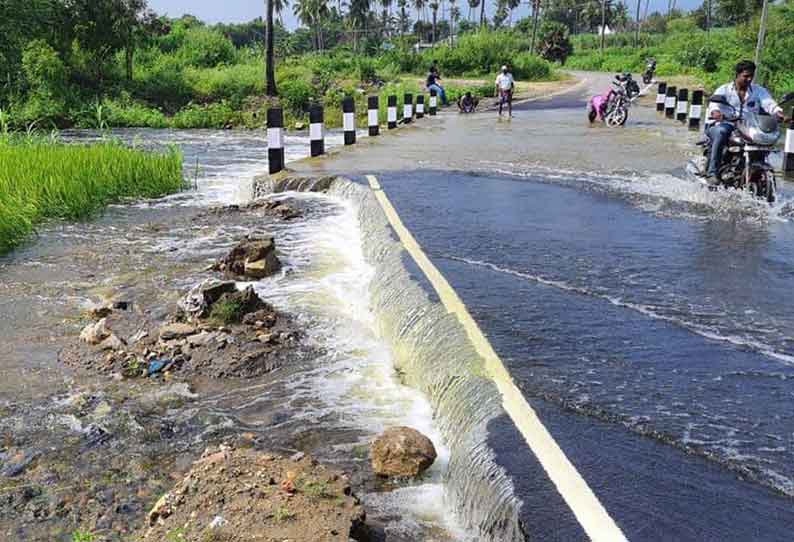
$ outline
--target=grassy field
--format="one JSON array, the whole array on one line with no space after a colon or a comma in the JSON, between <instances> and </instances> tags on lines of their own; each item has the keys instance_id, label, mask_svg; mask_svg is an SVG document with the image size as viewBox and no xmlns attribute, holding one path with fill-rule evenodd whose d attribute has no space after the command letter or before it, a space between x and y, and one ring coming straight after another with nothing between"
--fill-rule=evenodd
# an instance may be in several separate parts
<instances>
[{"instance_id":1,"label":"grassy field","mask_svg":"<svg viewBox=\"0 0 794 542\"><path fill-rule=\"evenodd\" d=\"M79 220L89 218L102 210L104 206L130 198L152 198L178 191L184 187L181 155L176 149L164 154L154 154L128 148L114 142L107 142L91 145L70 145L39 138L0 136L0 253L6 252L23 242L39 223L47 219Z\"/></svg>"}]
</instances>

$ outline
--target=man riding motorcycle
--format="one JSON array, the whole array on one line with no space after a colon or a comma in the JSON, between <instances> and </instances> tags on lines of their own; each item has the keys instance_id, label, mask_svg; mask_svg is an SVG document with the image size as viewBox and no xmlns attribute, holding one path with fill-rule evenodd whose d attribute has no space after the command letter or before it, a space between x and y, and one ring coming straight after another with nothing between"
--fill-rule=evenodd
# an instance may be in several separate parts
<instances>
[{"instance_id":1,"label":"man riding motorcycle","mask_svg":"<svg viewBox=\"0 0 794 542\"><path fill-rule=\"evenodd\" d=\"M756 69L755 64L751 61L745 60L738 63L735 68L735 78L732 83L728 83L718 88L714 94L724 96L728 104L733 107L740 117L743 112L758 115L761 109L772 115L776 115L782 122L784 118L783 110L764 87L752 84ZM706 181L711 186L717 186L720 182L719 173L724 150L735 127L734 121L727 119L732 118L729 107L710 101L707 113L706 133L712 143L706 173Z\"/></svg>"}]
</instances>

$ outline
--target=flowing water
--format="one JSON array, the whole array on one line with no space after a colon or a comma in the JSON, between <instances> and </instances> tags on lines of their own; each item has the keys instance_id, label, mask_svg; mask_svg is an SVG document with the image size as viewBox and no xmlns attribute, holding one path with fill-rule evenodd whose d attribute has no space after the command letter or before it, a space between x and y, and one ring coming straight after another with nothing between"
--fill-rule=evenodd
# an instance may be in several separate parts
<instances>
[{"instance_id":1,"label":"flowing water","mask_svg":"<svg viewBox=\"0 0 794 542\"><path fill-rule=\"evenodd\" d=\"M624 131L585 126L583 94L523 106L511 122L486 115L429 119L425 129L407 128L323 161L294 164L305 173L376 174L409 229L465 302L538 415L613 518L631 540L785 540L794 526L791 499L794 495L794 296L794 199L787 183L781 181L779 202L770 207L738 192L709 192L684 173L695 136L641 107L634 108ZM0 385L0 397L11 403L80 386L66 374L52 360L57 343L78 329L69 316L101 286L156 284L184 290L207 276L199 270L246 232L262 227L275 234L287 265L285 273L255 284L262 296L299 317L319 355L239 389L215 383L200 389L191 414L198 440L217 430L251 430L267 436L274 448L310 448L322 458L350 467L376 431L393 424L410 424L433 437L440 458L424 479L395 491L371 490L364 500L397 540L522 540L585 540L581 527L503 411L499 395L457 320L443 309L421 273L405 255L368 188L356 182L336 181L327 194L287 192L270 197L290 199L304 209L305 219L289 223L259 223L240 217L212 223L194 217L206 204L244 201L250 194L250 178L264 168L262 135L224 132L127 132L122 137L144 145L181 144L190 172L198 159L197 190L136 206L115 207L93 224L46 227L36 242L1 260L0 323L9 339L0 348L11 377ZM305 153L306 142L295 141L295 154Z\"/></svg>"},{"instance_id":2,"label":"flowing water","mask_svg":"<svg viewBox=\"0 0 794 542\"><path fill-rule=\"evenodd\" d=\"M248 431L260 435L270 449L289 453L302 448L349 471L368 461L367 452L370 440L387 426L409 425L432 437L440 457L419 481L388 491L372 487L363 497L370 516L384 524L387 534L394 540L471 540L478 531L461 519L460 501L449 489L450 473L467 468L461 460L453 461L449 443L454 434L446 421L435 421L434 407L420 391L402 384L394 368L404 346L395 327L383 323L373 305L382 270L372 252L397 251L384 228L380 228L377 246L366 242L372 204L360 188L347 187L357 193L293 194L286 196L305 216L297 221L283 222L237 214L215 215L204 212L208 205L238 203L250 197L252 177L266 167L266 148L256 134L211 131L171 132L131 130L117 134L127 142L151 148L177 144L185 153L186 169L197 173L194 190L161 199L111 207L101 218L85 224L53 224L43 227L34 241L0 260L0 325L4 339L0 352L5 377L0 385L0 406L6 410L0 426L9 439L58 450L59 444L89 433L89 424L61 412L63 405L73 403L83 389L107 398L111 392L99 378L70 372L57 364L57 352L81 327L78 315L88 302L107 292L122 292L141 305L160 308L208 276L204 269L248 232L267 231L275 235L284 267L282 274L254 283L261 296L298 319L315 354L290 367L247 383L195 381L196 395L180 388L177 395L189 399L189 408L160 413L183 440L121 445L111 439L106 455L160 453L189 442L198 447L218 436ZM296 140L288 157L298 157L308 149L306 140ZM93 467L77 460L69 466L76 478ZM89 140L102 136L89 132L67 133L69 140ZM454 487L458 493L471 493L478 488ZM134 433L113 435L115 439L136 438ZM481 524L493 524L497 519L483 517ZM473 431L480 422L469 422Z\"/></svg>"}]
</instances>

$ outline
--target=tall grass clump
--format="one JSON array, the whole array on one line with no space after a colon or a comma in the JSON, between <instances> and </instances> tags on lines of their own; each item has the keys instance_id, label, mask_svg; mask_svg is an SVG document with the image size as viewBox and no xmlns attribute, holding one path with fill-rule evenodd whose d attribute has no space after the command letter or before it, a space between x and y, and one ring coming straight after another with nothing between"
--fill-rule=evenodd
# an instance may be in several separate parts
<instances>
[{"instance_id":1,"label":"tall grass clump","mask_svg":"<svg viewBox=\"0 0 794 542\"><path fill-rule=\"evenodd\" d=\"M0 136L0 253L6 252L21 243L32 232L36 225L47 219L81 220L96 215L104 206L131 198L154 198L178 191L184 187L181 152L173 149L160 155L126 147L116 141L89 145L70 145L36 137L21 138L6 134Z\"/></svg>"}]
</instances>

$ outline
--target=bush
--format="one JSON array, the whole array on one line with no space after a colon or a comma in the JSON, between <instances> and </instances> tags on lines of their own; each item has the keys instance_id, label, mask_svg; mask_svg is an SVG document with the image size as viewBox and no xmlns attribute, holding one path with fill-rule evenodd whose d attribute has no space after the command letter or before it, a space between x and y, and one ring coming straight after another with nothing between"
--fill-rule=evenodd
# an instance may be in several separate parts
<instances>
[{"instance_id":1,"label":"bush","mask_svg":"<svg viewBox=\"0 0 794 542\"><path fill-rule=\"evenodd\" d=\"M195 27L189 29L185 32L184 39L176 53L184 64L189 66L209 68L234 62L236 55L236 50L230 40L220 33L204 27Z\"/></svg>"},{"instance_id":2,"label":"bush","mask_svg":"<svg viewBox=\"0 0 794 542\"><path fill-rule=\"evenodd\" d=\"M27 101L24 105L22 116L27 122L31 122L44 120L57 123L66 116L68 88L66 67L57 52L43 40L34 40L27 45L23 52L22 59L22 68L29 91Z\"/></svg>"},{"instance_id":3,"label":"bush","mask_svg":"<svg viewBox=\"0 0 794 542\"><path fill-rule=\"evenodd\" d=\"M222 102L206 105L199 105L191 104L178 112L171 118L170 123L171 127L181 129L224 128L244 124L244 119L242 113L234 109L227 102Z\"/></svg>"},{"instance_id":4,"label":"bush","mask_svg":"<svg viewBox=\"0 0 794 542\"><path fill-rule=\"evenodd\" d=\"M307 111L311 102L319 97L314 86L311 83L301 79L290 79L282 81L279 89L279 93L283 106L294 113L299 114Z\"/></svg>"},{"instance_id":5,"label":"bush","mask_svg":"<svg viewBox=\"0 0 794 542\"><path fill-rule=\"evenodd\" d=\"M517 55L512 64L512 73L516 79L535 81L550 79L552 72L550 64L546 61L528 52Z\"/></svg>"}]
</instances>

